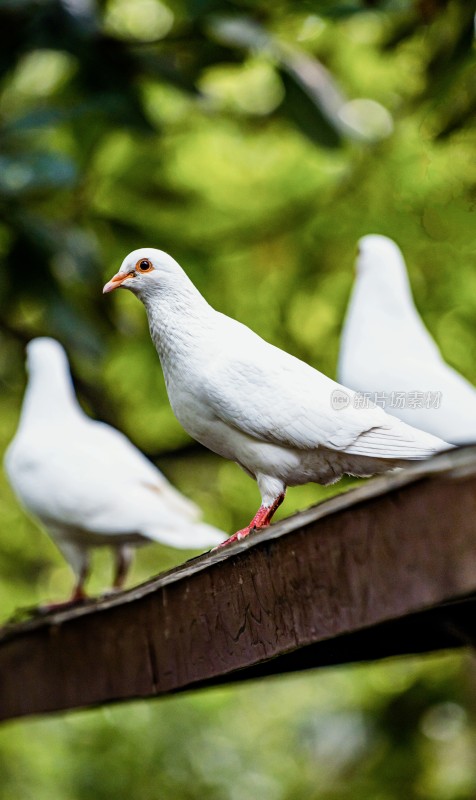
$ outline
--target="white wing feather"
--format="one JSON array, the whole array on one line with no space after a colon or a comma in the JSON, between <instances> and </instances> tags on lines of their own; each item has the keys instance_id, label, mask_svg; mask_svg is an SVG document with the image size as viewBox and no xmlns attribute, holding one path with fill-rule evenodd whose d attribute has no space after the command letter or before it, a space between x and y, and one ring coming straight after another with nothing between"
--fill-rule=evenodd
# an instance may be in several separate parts
<instances>
[{"instance_id":1,"label":"white wing feather","mask_svg":"<svg viewBox=\"0 0 476 800\"><path fill-rule=\"evenodd\" d=\"M421 459L444 448L444 443L391 417L378 407L358 409L353 407L353 392L346 389L298 359L266 342L247 328L234 320L220 315L222 319L220 334L222 338L221 357L216 355L207 369L206 378L202 385L202 398L222 421L260 440L283 446L309 450L321 446L348 453L384 458ZM337 389L349 394L349 406L337 411L332 404L332 395Z\"/></svg>"},{"instance_id":2,"label":"white wing feather","mask_svg":"<svg viewBox=\"0 0 476 800\"><path fill-rule=\"evenodd\" d=\"M7 451L5 465L12 486L26 508L52 530L69 530L110 537L136 535L177 547L187 548L209 546L223 541L224 535L211 526L198 522L200 511L196 505L173 488L164 477L123 435L106 425L84 418L66 426L42 427L20 433Z\"/></svg>"}]
</instances>

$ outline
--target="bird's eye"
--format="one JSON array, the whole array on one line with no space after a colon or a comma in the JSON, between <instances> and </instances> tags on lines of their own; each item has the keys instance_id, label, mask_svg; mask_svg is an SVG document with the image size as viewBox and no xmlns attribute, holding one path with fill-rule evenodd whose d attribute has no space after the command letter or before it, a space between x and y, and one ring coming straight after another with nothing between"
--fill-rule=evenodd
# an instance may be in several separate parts
<instances>
[{"instance_id":1,"label":"bird's eye","mask_svg":"<svg viewBox=\"0 0 476 800\"><path fill-rule=\"evenodd\" d=\"M136 265L136 267L139 271L144 272L150 271L153 269L153 265L149 259L143 259L139 261L138 261Z\"/></svg>"}]
</instances>

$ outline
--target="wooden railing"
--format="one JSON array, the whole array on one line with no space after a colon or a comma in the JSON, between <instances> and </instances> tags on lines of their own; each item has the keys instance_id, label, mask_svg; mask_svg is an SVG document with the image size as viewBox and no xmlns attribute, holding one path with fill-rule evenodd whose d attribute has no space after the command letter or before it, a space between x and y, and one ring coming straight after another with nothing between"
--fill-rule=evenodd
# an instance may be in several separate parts
<instances>
[{"instance_id":1,"label":"wooden railing","mask_svg":"<svg viewBox=\"0 0 476 800\"><path fill-rule=\"evenodd\" d=\"M0 719L160 695L199 687L346 662L460 646L476 643L476 447L452 451L408 469L390 473L278 523L227 548L201 556L124 593L3 628L0 635Z\"/></svg>"}]
</instances>

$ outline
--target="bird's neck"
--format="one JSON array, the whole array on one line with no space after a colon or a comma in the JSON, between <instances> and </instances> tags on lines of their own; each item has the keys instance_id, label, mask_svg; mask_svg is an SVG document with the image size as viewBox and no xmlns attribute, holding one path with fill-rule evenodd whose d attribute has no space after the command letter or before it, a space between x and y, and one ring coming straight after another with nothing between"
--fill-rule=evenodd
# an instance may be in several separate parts
<instances>
[{"instance_id":1,"label":"bird's neck","mask_svg":"<svg viewBox=\"0 0 476 800\"><path fill-rule=\"evenodd\" d=\"M63 370L56 365L49 365L47 369L43 369L40 374L34 372L30 374L22 408L21 420L20 425L31 419L57 425L83 414L76 397L70 375L64 374Z\"/></svg>"},{"instance_id":2,"label":"bird's neck","mask_svg":"<svg viewBox=\"0 0 476 800\"><path fill-rule=\"evenodd\" d=\"M378 279L377 275L374 280L369 280L364 276L359 276L354 287L342 339L342 352L355 352L360 349L365 354L369 341L375 341L380 349L392 347L399 351L404 347L418 348L419 358L440 358L439 350L422 321L414 303L408 277L400 271L390 283Z\"/></svg>"},{"instance_id":3,"label":"bird's neck","mask_svg":"<svg viewBox=\"0 0 476 800\"><path fill-rule=\"evenodd\" d=\"M348 318L355 328L370 333L377 338L382 335L391 331L401 332L403 326L413 326L417 314L412 296L409 282L406 274L399 270L392 276L391 282L382 274L366 275L359 275L355 282L349 306Z\"/></svg>"},{"instance_id":4,"label":"bird's neck","mask_svg":"<svg viewBox=\"0 0 476 800\"><path fill-rule=\"evenodd\" d=\"M171 374L179 370L194 358L194 352L206 336L212 325L213 316L215 312L192 283L184 275L185 280L181 281L179 286L166 287L161 292L142 298L147 312L151 337L156 347L167 383Z\"/></svg>"}]
</instances>

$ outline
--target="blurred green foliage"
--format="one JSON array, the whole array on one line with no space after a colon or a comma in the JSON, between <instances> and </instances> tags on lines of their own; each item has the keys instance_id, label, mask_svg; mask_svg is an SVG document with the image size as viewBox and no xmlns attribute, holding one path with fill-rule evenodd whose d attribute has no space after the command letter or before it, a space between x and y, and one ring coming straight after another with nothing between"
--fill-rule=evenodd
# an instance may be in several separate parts
<instances>
[{"instance_id":1,"label":"blurred green foliage","mask_svg":"<svg viewBox=\"0 0 476 800\"><path fill-rule=\"evenodd\" d=\"M2 452L15 431L24 383L23 344L34 335L52 334L67 346L80 396L88 412L121 428L184 490L204 507L208 520L231 531L251 518L259 496L246 474L192 444L171 414L157 357L149 339L143 307L127 292L103 299L100 289L132 248L150 244L172 252L213 305L332 376L335 372L339 332L352 280L356 239L369 231L393 236L405 251L418 306L449 362L476 383L476 238L474 208L476 193L474 3L467 0L277 0L169 0L4 0L0 5L0 412L0 444ZM177 698L7 725L0 730L0 800L84 800L109 798L323 800L346 797L381 800L469 800L476 796L475 675L468 658L455 655L319 672ZM68 594L72 576L51 543L20 510L2 478L0 521L0 597L3 620L20 606ZM132 579L138 581L180 561L184 553L153 546L140 552ZM343 488L343 482L331 490L308 485L289 491L281 516ZM92 591L106 584L107 555L99 552Z\"/></svg>"}]
</instances>

